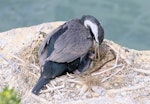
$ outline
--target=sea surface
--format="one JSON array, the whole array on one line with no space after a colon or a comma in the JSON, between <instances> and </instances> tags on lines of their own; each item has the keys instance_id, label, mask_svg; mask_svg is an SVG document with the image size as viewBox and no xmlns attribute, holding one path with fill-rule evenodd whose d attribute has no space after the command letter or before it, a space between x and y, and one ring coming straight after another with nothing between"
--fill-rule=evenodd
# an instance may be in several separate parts
<instances>
[{"instance_id":1,"label":"sea surface","mask_svg":"<svg viewBox=\"0 0 150 104\"><path fill-rule=\"evenodd\" d=\"M101 23L103 25L105 32L105 38L108 39L112 40L119 44L124 46L127 47L140 50L150 50L150 0L0 0L0 32L6 31L14 28L30 26L40 24L45 22L58 21L65 21L69 20L73 18L79 18L83 15L87 14L95 16Z\"/></svg>"}]
</instances>

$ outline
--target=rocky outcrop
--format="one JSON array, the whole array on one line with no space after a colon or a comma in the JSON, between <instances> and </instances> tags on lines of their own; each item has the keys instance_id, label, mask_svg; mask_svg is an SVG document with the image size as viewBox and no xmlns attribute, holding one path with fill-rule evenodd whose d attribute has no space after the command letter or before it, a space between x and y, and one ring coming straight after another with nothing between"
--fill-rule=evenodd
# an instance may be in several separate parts
<instances>
[{"instance_id":1,"label":"rocky outcrop","mask_svg":"<svg viewBox=\"0 0 150 104\"><path fill-rule=\"evenodd\" d=\"M46 23L35 26L14 29L4 32L0 33L0 91L5 86L14 87L19 93L22 98L22 104L30 104L32 103L37 104L46 103L44 104L53 103L63 103L70 104L68 103L79 104L113 104L111 103L120 104L127 104L138 103L143 104L141 103L149 104L150 102L150 57L150 51L138 51L133 49L129 49L121 46L111 41L105 39L105 40L102 46L108 46L103 48L101 48L108 52L102 52L106 53L104 59L98 61L95 65L99 65L97 70L93 72L80 75L69 74L67 75L61 76L53 80L49 85L48 90L42 92L42 94L38 96L34 96L29 92L37 80L40 70L39 66L36 52L40 43L48 33L49 33L64 22L54 22L50 23ZM111 59L109 58L113 57L111 61L107 63L103 61Z\"/></svg>"},{"instance_id":2,"label":"rocky outcrop","mask_svg":"<svg viewBox=\"0 0 150 104\"><path fill-rule=\"evenodd\" d=\"M11 54L16 54L26 47L27 47L35 40L36 40L39 35L39 34L43 32L48 34L50 32L59 25L63 23L64 22L55 22L53 23L45 23L40 25L28 27L14 29L4 32L0 33L0 49L1 55L2 55L9 59L12 58L8 55Z\"/></svg>"}]
</instances>

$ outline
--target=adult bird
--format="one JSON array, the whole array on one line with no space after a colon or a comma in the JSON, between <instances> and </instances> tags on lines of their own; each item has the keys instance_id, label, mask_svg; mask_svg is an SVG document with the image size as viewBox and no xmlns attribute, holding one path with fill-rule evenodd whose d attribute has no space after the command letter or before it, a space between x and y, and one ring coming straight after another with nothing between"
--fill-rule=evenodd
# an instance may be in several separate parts
<instances>
[{"instance_id":1,"label":"adult bird","mask_svg":"<svg viewBox=\"0 0 150 104\"><path fill-rule=\"evenodd\" d=\"M96 47L98 47L102 42L104 38L104 31L101 25L98 20L94 17L89 15L85 15L80 19L74 19L70 20L57 28L51 33L47 36L41 45L38 53L39 57L39 61L42 67L41 74L41 75L37 83L34 87L32 91L32 93L37 94L43 86L49 82L52 79L63 74L63 73L67 71L71 72L78 68L79 71L85 71L88 67L89 61L87 58L88 53L91 48L93 44L93 42L96 43Z\"/></svg>"}]
</instances>

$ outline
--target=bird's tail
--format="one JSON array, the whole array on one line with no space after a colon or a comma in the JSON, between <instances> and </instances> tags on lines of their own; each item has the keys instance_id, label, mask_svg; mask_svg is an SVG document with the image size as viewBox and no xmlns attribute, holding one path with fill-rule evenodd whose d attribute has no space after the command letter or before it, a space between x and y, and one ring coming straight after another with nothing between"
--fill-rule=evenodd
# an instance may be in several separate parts
<instances>
[{"instance_id":1,"label":"bird's tail","mask_svg":"<svg viewBox=\"0 0 150 104\"><path fill-rule=\"evenodd\" d=\"M32 90L32 94L33 93L37 95L43 86L47 84L50 80L51 79L45 79L47 78L40 77L38 81Z\"/></svg>"}]
</instances>

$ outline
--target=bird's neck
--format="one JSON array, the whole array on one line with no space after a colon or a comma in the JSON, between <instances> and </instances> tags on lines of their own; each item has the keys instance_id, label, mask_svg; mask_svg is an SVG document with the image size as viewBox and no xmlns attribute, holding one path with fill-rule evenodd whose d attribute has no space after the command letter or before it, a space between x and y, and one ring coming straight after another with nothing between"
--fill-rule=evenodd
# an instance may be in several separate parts
<instances>
[{"instance_id":1,"label":"bird's neck","mask_svg":"<svg viewBox=\"0 0 150 104\"><path fill-rule=\"evenodd\" d=\"M97 24L92 22L93 21L88 20L84 20L83 23L86 28L90 29L92 33L94 36L96 42L99 43L98 36L98 25Z\"/></svg>"}]
</instances>

